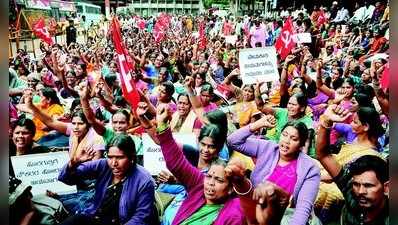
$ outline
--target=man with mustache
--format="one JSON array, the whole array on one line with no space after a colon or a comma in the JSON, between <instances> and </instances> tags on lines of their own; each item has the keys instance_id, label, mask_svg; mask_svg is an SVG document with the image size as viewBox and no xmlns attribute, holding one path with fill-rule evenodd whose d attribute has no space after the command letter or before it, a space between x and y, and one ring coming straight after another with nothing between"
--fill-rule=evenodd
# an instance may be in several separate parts
<instances>
[{"instance_id":1,"label":"man with mustache","mask_svg":"<svg viewBox=\"0 0 398 225\"><path fill-rule=\"evenodd\" d=\"M388 204L389 198L389 177L388 162L378 156L366 155L360 157L351 163L343 167L338 163L334 157L328 150L328 139L333 122L329 117L334 116L338 117L348 113L348 110L336 109L333 114L320 119L320 127L318 133L317 143L316 147L318 159L331 176L343 194L345 200L345 204L342 210L341 219L341 225L385 225L389 224L389 208Z\"/></svg>"}]
</instances>

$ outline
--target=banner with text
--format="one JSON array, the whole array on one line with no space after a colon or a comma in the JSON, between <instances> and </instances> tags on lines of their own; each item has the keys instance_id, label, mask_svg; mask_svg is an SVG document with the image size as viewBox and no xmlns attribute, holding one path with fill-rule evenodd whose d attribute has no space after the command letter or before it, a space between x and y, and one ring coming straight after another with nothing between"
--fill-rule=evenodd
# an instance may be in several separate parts
<instances>
[{"instance_id":1,"label":"banner with text","mask_svg":"<svg viewBox=\"0 0 398 225\"><path fill-rule=\"evenodd\" d=\"M153 141L148 134L143 134L142 138L143 144L144 156L143 154L144 161L144 165L145 169L149 171L153 175L157 175L163 170L167 170L166 164L164 160L163 154L162 154L160 146ZM188 134L184 134L174 133L173 136L177 143L188 145L190 145L196 149L197 147L197 139L194 133Z\"/></svg>"},{"instance_id":2,"label":"banner with text","mask_svg":"<svg viewBox=\"0 0 398 225\"><path fill-rule=\"evenodd\" d=\"M16 178L20 179L27 185L32 186L32 194L35 195L41 194L45 194L47 190L54 192L58 194L75 193L76 191L76 186L70 186L58 181L58 177L59 173L62 168L69 160L69 155L67 151L57 152L38 154L33 154L18 156L12 156L11 161L14 171Z\"/></svg>"},{"instance_id":3,"label":"banner with text","mask_svg":"<svg viewBox=\"0 0 398 225\"><path fill-rule=\"evenodd\" d=\"M277 59L276 50L274 46L259 48L252 48L244 49L240 50L239 55L239 63L241 78L244 84L251 84L256 83L256 79L262 82L276 81L279 80L279 73L277 67Z\"/></svg>"}]
</instances>

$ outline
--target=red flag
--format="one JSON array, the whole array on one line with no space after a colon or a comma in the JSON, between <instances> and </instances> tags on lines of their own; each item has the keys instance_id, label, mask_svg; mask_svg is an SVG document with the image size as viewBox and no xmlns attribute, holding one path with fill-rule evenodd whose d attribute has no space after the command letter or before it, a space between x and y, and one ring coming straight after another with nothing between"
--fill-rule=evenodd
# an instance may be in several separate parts
<instances>
[{"instance_id":1,"label":"red flag","mask_svg":"<svg viewBox=\"0 0 398 225\"><path fill-rule=\"evenodd\" d=\"M146 24L144 19L139 19L137 24L139 29L142 30L146 29L145 28L145 26Z\"/></svg>"},{"instance_id":2,"label":"red flag","mask_svg":"<svg viewBox=\"0 0 398 225\"><path fill-rule=\"evenodd\" d=\"M206 49L207 42L206 38L205 29L205 22L203 21L201 21L199 25L199 48L202 49Z\"/></svg>"},{"instance_id":3,"label":"red flag","mask_svg":"<svg viewBox=\"0 0 398 225\"><path fill-rule=\"evenodd\" d=\"M45 26L45 22L43 18L41 18L33 25L32 29L34 34L39 38L48 44L51 45L53 44L53 42L52 38L50 34Z\"/></svg>"},{"instance_id":4,"label":"red flag","mask_svg":"<svg viewBox=\"0 0 398 225\"><path fill-rule=\"evenodd\" d=\"M119 74L119 78L121 82L121 86L123 95L127 101L131 104L132 108L135 109L140 101L140 96L135 86L135 82L131 78L130 71L134 69L134 64L126 49L123 45L122 38L120 31L120 26L119 22L115 16L112 20L111 29L112 34L112 38L117 56L117 62L120 73Z\"/></svg>"},{"instance_id":5,"label":"red flag","mask_svg":"<svg viewBox=\"0 0 398 225\"><path fill-rule=\"evenodd\" d=\"M162 13L163 14L160 14L156 21L156 23L153 30L153 34L156 42L158 43L162 41L165 36L166 30L168 29L170 22L171 18L166 14Z\"/></svg>"},{"instance_id":6,"label":"red flag","mask_svg":"<svg viewBox=\"0 0 398 225\"><path fill-rule=\"evenodd\" d=\"M275 47L282 60L286 58L290 53L293 48L295 47L296 43L294 42L292 37L294 33L294 30L291 18L289 17L285 22L285 23L280 34L275 43Z\"/></svg>"},{"instance_id":7,"label":"red flag","mask_svg":"<svg viewBox=\"0 0 398 225\"><path fill-rule=\"evenodd\" d=\"M320 14L317 21L317 27L319 27L325 23L326 23L326 17L323 9L321 9L320 12Z\"/></svg>"}]
</instances>

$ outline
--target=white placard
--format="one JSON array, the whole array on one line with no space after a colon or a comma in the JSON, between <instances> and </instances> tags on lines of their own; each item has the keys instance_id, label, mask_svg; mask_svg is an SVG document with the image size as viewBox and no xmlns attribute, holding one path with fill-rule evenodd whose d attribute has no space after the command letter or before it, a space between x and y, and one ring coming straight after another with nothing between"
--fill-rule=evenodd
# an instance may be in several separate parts
<instances>
[{"instance_id":1,"label":"white placard","mask_svg":"<svg viewBox=\"0 0 398 225\"><path fill-rule=\"evenodd\" d=\"M262 82L266 82L275 81L279 80L279 73L277 67L277 58L276 51L274 46L269 47L259 48L252 48L244 49L240 50L239 55L239 64L241 76L242 80L244 84L251 84L256 83L256 79Z\"/></svg>"},{"instance_id":2,"label":"white placard","mask_svg":"<svg viewBox=\"0 0 398 225\"><path fill-rule=\"evenodd\" d=\"M347 25L341 25L341 33L344 34L345 34L347 29Z\"/></svg>"},{"instance_id":3,"label":"white placard","mask_svg":"<svg viewBox=\"0 0 398 225\"><path fill-rule=\"evenodd\" d=\"M311 34L309 33L297 33L292 36L294 42L299 43L299 44L302 43L310 43L312 42L311 38Z\"/></svg>"},{"instance_id":4,"label":"white placard","mask_svg":"<svg viewBox=\"0 0 398 225\"><path fill-rule=\"evenodd\" d=\"M229 36L225 36L225 41L227 44L231 44L234 45L236 43L237 39L237 35L227 35Z\"/></svg>"},{"instance_id":5,"label":"white placard","mask_svg":"<svg viewBox=\"0 0 398 225\"><path fill-rule=\"evenodd\" d=\"M12 164L16 178L20 179L27 185L32 186L32 194L35 195L41 194L45 194L47 190L60 194L75 193L76 191L76 185L70 186L58 181L58 177L59 173L62 168L69 160L69 155L67 151L61 152L55 152L39 154L33 154L18 156L12 156L11 159Z\"/></svg>"},{"instance_id":6,"label":"white placard","mask_svg":"<svg viewBox=\"0 0 398 225\"><path fill-rule=\"evenodd\" d=\"M365 60L365 62L369 62L367 61L372 62L373 60L382 59L387 60L389 57L389 55L385 53L378 53L374 55Z\"/></svg>"},{"instance_id":7,"label":"white placard","mask_svg":"<svg viewBox=\"0 0 398 225\"><path fill-rule=\"evenodd\" d=\"M167 170L166 164L164 160L163 154L162 154L160 146L153 142L153 141L149 135L145 133L142 136L144 157L144 165L145 169L149 171L153 175L157 175L163 170ZM173 136L177 143L185 144L190 145L196 149L197 143L197 139L195 133L185 134L174 133Z\"/></svg>"}]
</instances>

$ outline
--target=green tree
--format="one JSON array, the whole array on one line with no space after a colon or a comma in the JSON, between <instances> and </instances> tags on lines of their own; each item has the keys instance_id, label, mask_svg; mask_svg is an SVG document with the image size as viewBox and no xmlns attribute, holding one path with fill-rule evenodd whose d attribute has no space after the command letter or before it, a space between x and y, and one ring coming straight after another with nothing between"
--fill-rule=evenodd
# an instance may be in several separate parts
<instances>
[{"instance_id":1,"label":"green tree","mask_svg":"<svg viewBox=\"0 0 398 225\"><path fill-rule=\"evenodd\" d=\"M229 5L229 0L204 0L203 2L204 6L206 9L211 8L212 4L215 4L227 6Z\"/></svg>"}]
</instances>

